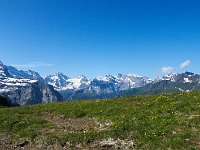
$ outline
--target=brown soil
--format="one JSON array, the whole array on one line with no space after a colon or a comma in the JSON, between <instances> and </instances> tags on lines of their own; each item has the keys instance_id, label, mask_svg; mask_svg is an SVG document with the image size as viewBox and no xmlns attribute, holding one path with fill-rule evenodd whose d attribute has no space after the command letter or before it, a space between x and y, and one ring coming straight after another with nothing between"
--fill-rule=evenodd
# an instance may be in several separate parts
<instances>
[{"instance_id":1,"label":"brown soil","mask_svg":"<svg viewBox=\"0 0 200 150\"><path fill-rule=\"evenodd\" d=\"M98 123L95 119L85 118L79 118L75 119L69 118L64 118L66 117L59 115L61 116L51 113L47 113L43 114L43 119L44 119L50 122L54 125L56 129L60 130L62 132L77 132L90 131L95 129L98 128Z\"/></svg>"},{"instance_id":2,"label":"brown soil","mask_svg":"<svg viewBox=\"0 0 200 150\"><path fill-rule=\"evenodd\" d=\"M83 132L87 132L96 131L106 130L112 123L111 121L100 122L95 118L86 118L88 117L80 118L66 118L63 116L51 113L44 113L42 117L44 119L52 123L54 127L49 132L57 130L55 131L63 133Z\"/></svg>"}]
</instances>

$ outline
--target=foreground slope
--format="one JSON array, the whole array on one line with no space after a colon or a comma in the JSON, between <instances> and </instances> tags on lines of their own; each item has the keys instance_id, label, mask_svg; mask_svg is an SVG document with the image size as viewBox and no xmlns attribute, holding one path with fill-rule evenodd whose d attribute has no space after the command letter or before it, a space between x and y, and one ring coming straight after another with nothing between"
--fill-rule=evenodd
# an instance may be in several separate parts
<instances>
[{"instance_id":1,"label":"foreground slope","mask_svg":"<svg viewBox=\"0 0 200 150\"><path fill-rule=\"evenodd\" d=\"M200 149L200 92L192 92L188 93L182 93L163 95L142 96L113 99L111 100L103 100L68 102L56 103L10 108L0 108L0 149L8 149L20 148L22 147L26 149L64 149L68 148L77 149L156 149Z\"/></svg>"}]
</instances>

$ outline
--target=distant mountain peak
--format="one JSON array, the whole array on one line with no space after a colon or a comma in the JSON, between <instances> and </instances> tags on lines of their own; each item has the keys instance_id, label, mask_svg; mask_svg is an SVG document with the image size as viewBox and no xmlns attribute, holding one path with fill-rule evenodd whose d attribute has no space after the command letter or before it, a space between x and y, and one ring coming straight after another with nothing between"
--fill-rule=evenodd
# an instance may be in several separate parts
<instances>
[{"instance_id":1,"label":"distant mountain peak","mask_svg":"<svg viewBox=\"0 0 200 150\"><path fill-rule=\"evenodd\" d=\"M87 77L83 75L80 75L76 78L87 79Z\"/></svg>"},{"instance_id":2,"label":"distant mountain peak","mask_svg":"<svg viewBox=\"0 0 200 150\"><path fill-rule=\"evenodd\" d=\"M17 103L20 105L27 105L34 104L51 102L55 102L61 100L62 100L62 96L56 91L55 91L53 87L44 82L40 82L39 79L43 80L41 76L36 72L32 71L24 71L20 70L20 71L13 67L4 65L1 61L0 68L0 95L3 95L9 98L12 103Z\"/></svg>"},{"instance_id":3,"label":"distant mountain peak","mask_svg":"<svg viewBox=\"0 0 200 150\"><path fill-rule=\"evenodd\" d=\"M48 75L51 76L56 76L60 77L69 78L69 77L60 72L56 72L58 73L54 73L53 75Z\"/></svg>"},{"instance_id":4,"label":"distant mountain peak","mask_svg":"<svg viewBox=\"0 0 200 150\"><path fill-rule=\"evenodd\" d=\"M195 73L187 71L183 74L190 75L195 75Z\"/></svg>"},{"instance_id":5,"label":"distant mountain peak","mask_svg":"<svg viewBox=\"0 0 200 150\"><path fill-rule=\"evenodd\" d=\"M60 72L57 72L52 75L64 75L64 74Z\"/></svg>"},{"instance_id":6,"label":"distant mountain peak","mask_svg":"<svg viewBox=\"0 0 200 150\"><path fill-rule=\"evenodd\" d=\"M115 78L111 75L106 75L104 76L99 76L94 79L98 80L107 82L114 79Z\"/></svg>"},{"instance_id":7,"label":"distant mountain peak","mask_svg":"<svg viewBox=\"0 0 200 150\"><path fill-rule=\"evenodd\" d=\"M5 65L1 62L3 61L0 61L0 65Z\"/></svg>"},{"instance_id":8,"label":"distant mountain peak","mask_svg":"<svg viewBox=\"0 0 200 150\"><path fill-rule=\"evenodd\" d=\"M7 66L8 71L11 76L15 78L19 78L30 79L42 81L44 81L43 78L38 74L40 73L30 70L25 71L16 69L16 68L11 66Z\"/></svg>"},{"instance_id":9,"label":"distant mountain peak","mask_svg":"<svg viewBox=\"0 0 200 150\"><path fill-rule=\"evenodd\" d=\"M200 81L200 75L190 72L186 71L185 73L181 73L179 74L175 73L173 74L165 75L162 77L154 81L154 82L158 82L162 80L174 82L183 83L199 83Z\"/></svg>"},{"instance_id":10,"label":"distant mountain peak","mask_svg":"<svg viewBox=\"0 0 200 150\"><path fill-rule=\"evenodd\" d=\"M117 77L121 77L125 75L122 75L124 74L118 73Z\"/></svg>"},{"instance_id":11,"label":"distant mountain peak","mask_svg":"<svg viewBox=\"0 0 200 150\"><path fill-rule=\"evenodd\" d=\"M143 76L135 74L130 74L130 72L127 76L136 77L140 78L138 77L143 77Z\"/></svg>"},{"instance_id":12,"label":"distant mountain peak","mask_svg":"<svg viewBox=\"0 0 200 150\"><path fill-rule=\"evenodd\" d=\"M11 76L8 71L7 67L0 61L0 77L11 77Z\"/></svg>"}]
</instances>

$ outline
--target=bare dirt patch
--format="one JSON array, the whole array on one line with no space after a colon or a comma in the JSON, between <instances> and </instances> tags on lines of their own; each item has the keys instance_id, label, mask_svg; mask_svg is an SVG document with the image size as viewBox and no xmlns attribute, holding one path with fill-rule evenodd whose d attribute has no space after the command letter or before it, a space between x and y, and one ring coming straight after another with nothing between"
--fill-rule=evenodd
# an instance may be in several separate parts
<instances>
[{"instance_id":1,"label":"bare dirt patch","mask_svg":"<svg viewBox=\"0 0 200 150\"><path fill-rule=\"evenodd\" d=\"M77 132L100 131L105 130L111 126L112 124L112 122L108 120L104 122L100 122L95 118L86 118L88 117L80 118L65 118L65 116L52 113L44 113L42 117L44 119L52 123L55 127L55 129L63 133L64 132L72 133ZM54 131L54 129L50 129L53 131Z\"/></svg>"},{"instance_id":2,"label":"bare dirt patch","mask_svg":"<svg viewBox=\"0 0 200 150\"><path fill-rule=\"evenodd\" d=\"M12 134L10 133L0 133L0 149L3 150L19 150L27 148L25 149L31 149L31 147L34 147L32 146L31 146L29 141L28 140L20 139L15 139L15 141L12 137Z\"/></svg>"}]
</instances>

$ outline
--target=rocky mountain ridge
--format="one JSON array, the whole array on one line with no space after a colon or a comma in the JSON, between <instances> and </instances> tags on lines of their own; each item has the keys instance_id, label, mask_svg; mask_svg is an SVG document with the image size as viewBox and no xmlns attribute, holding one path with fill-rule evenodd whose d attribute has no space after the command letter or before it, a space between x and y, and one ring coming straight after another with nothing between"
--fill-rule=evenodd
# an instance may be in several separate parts
<instances>
[{"instance_id":1,"label":"rocky mountain ridge","mask_svg":"<svg viewBox=\"0 0 200 150\"><path fill-rule=\"evenodd\" d=\"M54 88L60 92L61 92L65 99L72 99L72 95L75 95L81 93L92 93L96 95L99 95L112 93L116 93L120 91L141 87L147 84L152 82L154 80L148 79L150 78L134 75L125 75L119 74L116 76L109 75L97 77L91 80L88 79L84 76L79 76L76 78L70 78L66 76L61 73L58 73L53 75L47 76L44 79L47 83L53 86L54 86ZM67 92L67 97L66 95Z\"/></svg>"},{"instance_id":2,"label":"rocky mountain ridge","mask_svg":"<svg viewBox=\"0 0 200 150\"><path fill-rule=\"evenodd\" d=\"M22 105L20 106L33 104L46 103L60 101L62 100L62 96L56 91L54 90L53 86L47 84L39 80L33 79L21 78L23 77L18 78L12 77L14 76L10 74L8 69L1 61L0 64L0 95L1 95L8 98L10 102L14 105Z\"/></svg>"},{"instance_id":3,"label":"rocky mountain ridge","mask_svg":"<svg viewBox=\"0 0 200 150\"><path fill-rule=\"evenodd\" d=\"M91 97L94 98L103 98L107 97L105 95L113 94L118 92L135 88L141 87L149 83L153 82L153 80L152 80L147 77L131 74L126 75L120 74L116 76L109 75L103 76L99 76L93 79L89 79L85 76L81 75L75 78L71 78L59 72L52 75L48 75L43 78L39 75L39 73L29 70L28 71L18 70L12 66L8 66L8 71L12 77L20 79L24 79L37 80L41 81L53 86L55 90L59 91L65 99L69 100L72 99L80 99L76 96L81 94L88 95L95 95ZM83 98L89 98L88 96L84 96Z\"/></svg>"},{"instance_id":4,"label":"rocky mountain ridge","mask_svg":"<svg viewBox=\"0 0 200 150\"><path fill-rule=\"evenodd\" d=\"M118 95L119 96L139 95L157 94L164 93L185 92L198 91L200 90L200 75L191 72L187 72L187 70L185 73L175 74L166 75L161 78L155 80L151 83L139 88L132 89L125 91L120 92Z\"/></svg>"},{"instance_id":5,"label":"rocky mountain ridge","mask_svg":"<svg viewBox=\"0 0 200 150\"><path fill-rule=\"evenodd\" d=\"M41 86L46 85L50 86L56 90L62 95L65 100L84 99L108 98L112 97L125 96L135 95L154 94L169 92L177 92L199 90L200 88L200 75L189 72L187 72L180 74L169 74L154 80L150 79L150 78L132 74L125 75L119 74L116 76L109 75L103 76L99 76L93 79L89 79L82 75L75 78L71 78L61 73L54 73L56 74L46 76L43 78L36 72L30 70L26 71L20 70L20 71L15 68L10 66L6 67L6 70L4 65L4 72L0 68L1 77L1 81L4 82L4 88L0 90L0 91L4 90L4 92L9 91L15 86L21 87L30 85ZM16 85L8 86L12 84L11 83ZM4 77L10 77L8 78L2 78ZM17 97L18 99L21 97Z\"/></svg>"}]
</instances>

